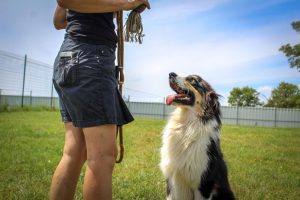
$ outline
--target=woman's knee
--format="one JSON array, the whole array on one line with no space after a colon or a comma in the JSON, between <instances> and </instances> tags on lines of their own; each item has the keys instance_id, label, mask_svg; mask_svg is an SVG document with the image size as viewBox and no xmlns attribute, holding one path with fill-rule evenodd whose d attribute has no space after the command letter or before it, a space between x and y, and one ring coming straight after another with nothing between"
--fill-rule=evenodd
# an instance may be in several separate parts
<instances>
[{"instance_id":1,"label":"woman's knee","mask_svg":"<svg viewBox=\"0 0 300 200\"><path fill-rule=\"evenodd\" d=\"M78 145L67 144L67 142L64 147L63 154L63 158L67 159L71 162L76 163L83 163L86 159L86 148L84 144L82 146Z\"/></svg>"},{"instance_id":2,"label":"woman's knee","mask_svg":"<svg viewBox=\"0 0 300 200\"><path fill-rule=\"evenodd\" d=\"M65 139L65 143L63 152L63 156L75 162L84 162L82 161L86 160L86 145L82 130L82 129L74 127L69 123L65 125L66 132Z\"/></svg>"},{"instance_id":3,"label":"woman's knee","mask_svg":"<svg viewBox=\"0 0 300 200\"><path fill-rule=\"evenodd\" d=\"M114 167L116 161L117 155L117 148L115 147L110 150L112 151L107 151L99 152L98 154L94 155L87 155L87 162L90 167L94 169L100 169L104 168L110 170L111 168L111 171Z\"/></svg>"}]
</instances>

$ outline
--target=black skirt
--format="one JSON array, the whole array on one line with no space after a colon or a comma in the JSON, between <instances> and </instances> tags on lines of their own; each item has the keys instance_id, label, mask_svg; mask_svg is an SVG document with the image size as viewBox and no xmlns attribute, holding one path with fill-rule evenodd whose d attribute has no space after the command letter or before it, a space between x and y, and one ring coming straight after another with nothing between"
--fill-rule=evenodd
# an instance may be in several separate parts
<instances>
[{"instance_id":1,"label":"black skirt","mask_svg":"<svg viewBox=\"0 0 300 200\"><path fill-rule=\"evenodd\" d=\"M59 96L62 119L65 122L73 122L74 126L83 128L96 126L106 124L111 124L122 125L133 121L133 118L121 96L117 88L115 60L115 49L104 45L96 45L79 42L66 37L63 43L54 63L54 71L53 80L54 86Z\"/></svg>"}]
</instances>

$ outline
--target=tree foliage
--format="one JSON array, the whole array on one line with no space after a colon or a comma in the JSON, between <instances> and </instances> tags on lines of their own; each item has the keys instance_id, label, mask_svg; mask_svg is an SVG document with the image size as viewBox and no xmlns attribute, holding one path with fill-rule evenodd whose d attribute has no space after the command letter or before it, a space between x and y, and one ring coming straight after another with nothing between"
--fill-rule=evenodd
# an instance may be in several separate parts
<instances>
[{"instance_id":1,"label":"tree foliage","mask_svg":"<svg viewBox=\"0 0 300 200\"><path fill-rule=\"evenodd\" d=\"M250 87L246 86L247 87L239 88L233 88L230 93L230 97L229 95L228 100L229 105L234 106L246 106L253 107L261 105L260 101L259 103L259 97L258 99L259 94L256 90Z\"/></svg>"},{"instance_id":2,"label":"tree foliage","mask_svg":"<svg viewBox=\"0 0 300 200\"><path fill-rule=\"evenodd\" d=\"M285 82L281 82L277 88L276 88L272 91L271 96L269 100L265 106L267 107L271 107L290 108L300 108L300 90L298 86L296 85L290 84Z\"/></svg>"},{"instance_id":3,"label":"tree foliage","mask_svg":"<svg viewBox=\"0 0 300 200\"><path fill-rule=\"evenodd\" d=\"M297 68L300 72L300 44L297 44L293 46L289 45L291 44L287 44L280 47L279 51L282 51L288 59L288 61L290 65L291 68ZM295 21L297 22L292 22L291 24L293 28L296 32L300 33L300 21Z\"/></svg>"}]
</instances>

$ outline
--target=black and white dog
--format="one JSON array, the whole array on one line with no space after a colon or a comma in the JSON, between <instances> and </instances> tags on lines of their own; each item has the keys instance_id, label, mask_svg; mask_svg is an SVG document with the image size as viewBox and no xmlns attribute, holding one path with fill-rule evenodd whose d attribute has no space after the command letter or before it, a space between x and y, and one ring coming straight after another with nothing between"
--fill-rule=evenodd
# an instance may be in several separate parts
<instances>
[{"instance_id":1,"label":"black and white dog","mask_svg":"<svg viewBox=\"0 0 300 200\"><path fill-rule=\"evenodd\" d=\"M169 79L170 87L177 93L167 97L166 102L169 105L173 105L176 107L169 120L163 132L163 145L161 149L161 158L160 167L167 181L167 200L196 200L209 199L218 200L216 199L228 200L235 199L228 181L227 168L223 158L220 146L220 132L221 126L219 102L218 100L219 96L207 82L197 75L192 75L185 77L181 77L174 73L169 73Z\"/></svg>"}]
</instances>

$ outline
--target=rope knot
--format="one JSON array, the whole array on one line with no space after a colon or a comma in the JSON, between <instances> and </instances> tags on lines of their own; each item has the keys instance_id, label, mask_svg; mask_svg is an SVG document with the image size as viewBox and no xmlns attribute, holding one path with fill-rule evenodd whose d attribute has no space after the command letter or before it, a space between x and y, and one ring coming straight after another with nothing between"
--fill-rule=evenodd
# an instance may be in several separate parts
<instances>
[{"instance_id":1,"label":"rope knot","mask_svg":"<svg viewBox=\"0 0 300 200\"><path fill-rule=\"evenodd\" d=\"M126 42L139 42L139 44L142 44L143 38L145 35L143 34L143 30L142 19L140 13L142 13L145 9L146 8L145 5L142 5L132 10L128 16L127 20L125 24L125 34L124 38Z\"/></svg>"}]
</instances>

